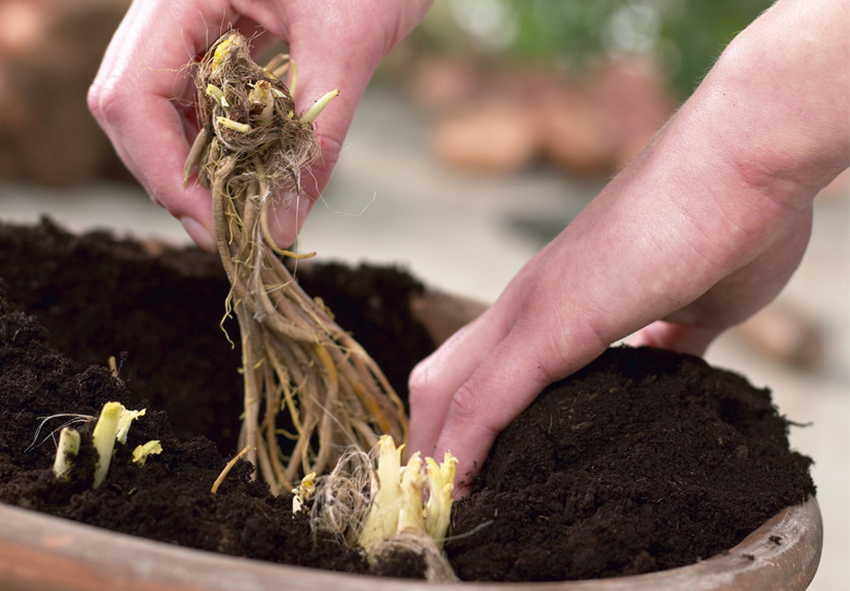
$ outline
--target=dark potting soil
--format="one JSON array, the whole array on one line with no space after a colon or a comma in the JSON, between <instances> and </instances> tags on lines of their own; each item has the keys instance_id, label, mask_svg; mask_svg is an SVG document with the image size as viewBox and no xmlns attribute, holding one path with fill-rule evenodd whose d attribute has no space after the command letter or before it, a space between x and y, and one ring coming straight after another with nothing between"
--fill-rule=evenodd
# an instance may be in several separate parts
<instances>
[{"instance_id":1,"label":"dark potting soil","mask_svg":"<svg viewBox=\"0 0 850 591\"><path fill-rule=\"evenodd\" d=\"M241 407L240 359L219 328L228 286L216 256L194 249L169 249L99 233L74 237L47 221L33 228L0 226L0 501L168 543L271 561L354 572L369 571L360 555L313 533L303 515L292 516L290 497L272 498L264 485L250 481L250 466L240 462L214 497L208 491L235 448ZM740 376L712 368L698 358L649 349L615 348L569 379L551 386L498 439L470 496L456 505L452 534L445 551L463 580L569 580L633 574L685 565L728 549L780 509L803 501L815 492L808 470L811 460L788 450L788 422L772 407L769 391L752 387ZM403 397L410 368L434 346L409 314L409 300L423 289L417 281L395 269L332 265L302 266L297 276L309 294L323 298L339 320L376 359ZM57 413L96 414L107 399L148 410L131 428L126 448L120 445L105 483L94 491L86 481L58 482L50 471L55 444L45 435L62 422L54 418L35 436L42 418ZM129 450L151 439L161 440L164 451L140 467L128 461ZM104 365L112 355L121 363L118 379ZM232 339L239 330L233 320L223 322ZM411 575L410 561L400 560L404 573Z\"/></svg>"}]
</instances>

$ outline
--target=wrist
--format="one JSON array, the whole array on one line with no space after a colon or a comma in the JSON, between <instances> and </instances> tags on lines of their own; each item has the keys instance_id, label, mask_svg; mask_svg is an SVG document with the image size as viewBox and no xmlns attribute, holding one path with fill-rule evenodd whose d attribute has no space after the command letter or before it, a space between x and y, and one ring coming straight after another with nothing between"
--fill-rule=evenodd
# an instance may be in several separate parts
<instances>
[{"instance_id":1,"label":"wrist","mask_svg":"<svg viewBox=\"0 0 850 591\"><path fill-rule=\"evenodd\" d=\"M700 122L706 134L714 140L721 156L747 185L780 202L796 208L807 207L814 195L846 167L850 158L850 125L848 97L850 62L850 42L841 23L847 23L846 2L826 0L813 8L797 0L785 0L779 2L731 42L694 96Z\"/></svg>"}]
</instances>

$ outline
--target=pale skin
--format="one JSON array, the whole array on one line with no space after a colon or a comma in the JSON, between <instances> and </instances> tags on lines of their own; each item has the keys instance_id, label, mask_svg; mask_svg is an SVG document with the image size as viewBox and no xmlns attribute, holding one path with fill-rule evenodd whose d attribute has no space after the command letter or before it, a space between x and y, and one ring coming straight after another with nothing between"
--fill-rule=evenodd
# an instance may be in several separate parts
<instances>
[{"instance_id":1,"label":"pale skin","mask_svg":"<svg viewBox=\"0 0 850 591\"><path fill-rule=\"evenodd\" d=\"M581 368L614 342L637 332L634 342L699 354L724 330L752 315L777 295L800 262L811 232L812 200L850 162L850 0L780 0L732 42L698 88L648 147L605 187L572 224L524 266L491 308L416 367L411 377L409 450L440 457L447 449L460 459L457 471L462 490L480 466L496 435L533 401L544 386ZM110 47L90 93L90 106L129 167L157 201L175 215L198 244L212 248L209 193L197 187L182 188L182 164L195 131L188 110L171 99L189 96L188 80L175 70L216 38L223 22L264 25L271 33L289 40L301 72L296 102L301 111L330 88L339 87L342 95L321 116L319 132L324 158L306 185L307 199L280 204L276 232L281 244L290 243L330 174L357 103L380 58L417 24L428 2L323 2L257 2L136 0Z\"/></svg>"},{"instance_id":2,"label":"pale skin","mask_svg":"<svg viewBox=\"0 0 850 591\"><path fill-rule=\"evenodd\" d=\"M481 464L496 435L532 401L546 384L569 375L593 359L612 343L637 332L634 342L701 355L718 334L756 312L776 296L799 264L810 234L813 197L849 164L850 4L847 0L781 0L732 42L703 82L650 145L615 178L562 233L526 265L487 312L456 335L415 369L411 378L411 448L439 454L448 448L460 457L458 473L462 486Z\"/></svg>"}]
</instances>

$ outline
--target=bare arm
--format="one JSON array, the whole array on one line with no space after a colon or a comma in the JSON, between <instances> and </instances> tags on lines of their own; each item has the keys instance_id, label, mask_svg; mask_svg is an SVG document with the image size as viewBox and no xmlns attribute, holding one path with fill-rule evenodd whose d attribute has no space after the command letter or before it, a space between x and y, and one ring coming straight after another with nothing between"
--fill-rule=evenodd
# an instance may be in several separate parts
<instances>
[{"instance_id":1,"label":"bare arm","mask_svg":"<svg viewBox=\"0 0 850 591\"><path fill-rule=\"evenodd\" d=\"M411 449L430 454L450 450L462 460L457 473L474 472L498 432L528 405L546 384L572 373L596 357L609 344L664 318L644 338L659 346L701 354L719 332L748 317L776 296L798 265L810 233L812 198L848 164L850 42L847 34L848 0L780 0L732 42L700 86L652 143L611 182L560 235L524 267L493 306L480 319L467 326L415 370L411 378Z\"/></svg>"}]
</instances>

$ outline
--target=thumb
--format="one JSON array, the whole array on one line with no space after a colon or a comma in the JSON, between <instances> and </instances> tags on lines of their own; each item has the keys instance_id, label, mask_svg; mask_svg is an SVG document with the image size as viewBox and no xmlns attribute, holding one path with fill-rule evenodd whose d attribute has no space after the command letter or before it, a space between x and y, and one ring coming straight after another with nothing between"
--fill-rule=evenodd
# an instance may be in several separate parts
<instances>
[{"instance_id":1,"label":"thumb","mask_svg":"<svg viewBox=\"0 0 850 591\"><path fill-rule=\"evenodd\" d=\"M710 344L720 333L721 329L674 323L663 321L656 321L637 332L630 340L630 346L647 346L700 356L704 354Z\"/></svg>"}]
</instances>

